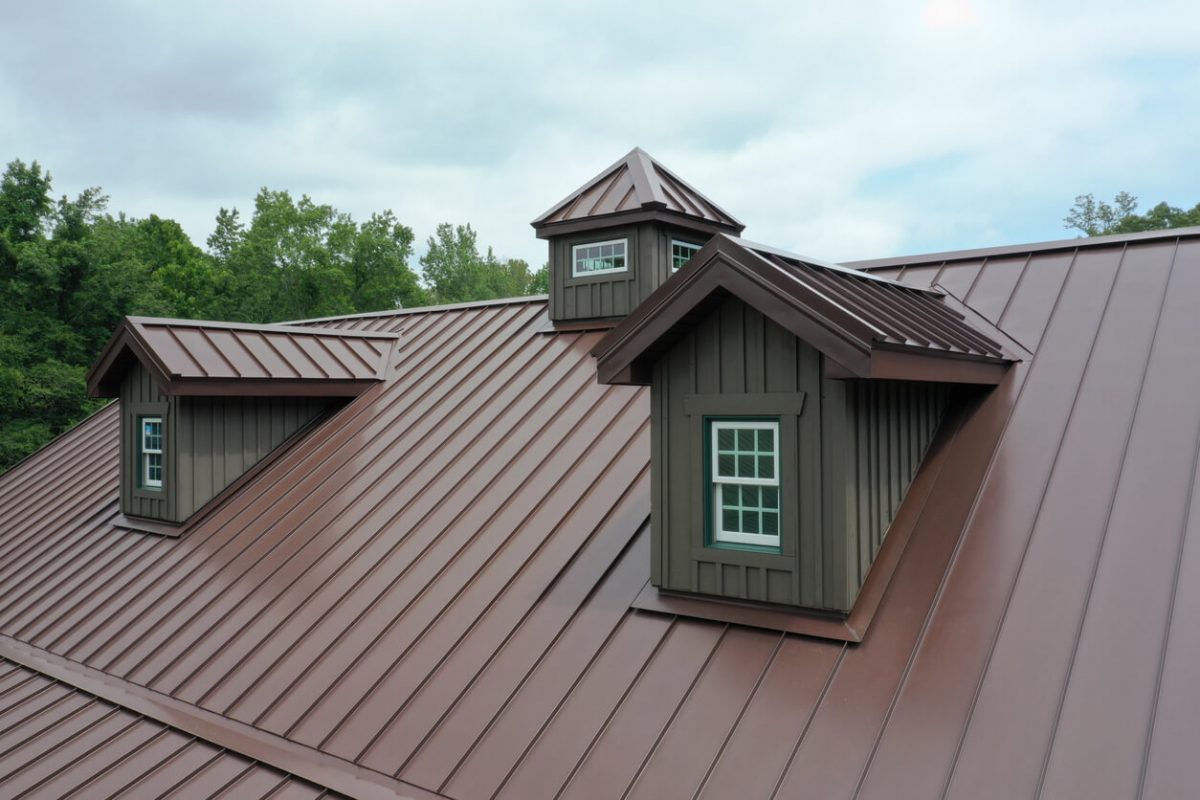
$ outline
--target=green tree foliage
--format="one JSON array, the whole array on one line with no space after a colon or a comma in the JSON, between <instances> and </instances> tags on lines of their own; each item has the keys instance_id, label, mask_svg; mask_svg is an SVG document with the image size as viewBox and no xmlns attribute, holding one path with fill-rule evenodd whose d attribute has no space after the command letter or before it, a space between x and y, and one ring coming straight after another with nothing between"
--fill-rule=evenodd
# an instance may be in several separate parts
<instances>
[{"instance_id":1,"label":"green tree foliage","mask_svg":"<svg viewBox=\"0 0 1200 800\"><path fill-rule=\"evenodd\" d=\"M449 223L442 223L427 241L427 252L420 260L424 277L434 301L438 303L451 303L475 300L515 297L538 293L539 273L531 273L528 263L520 259L498 259L490 248L481 256L477 243L477 235L469 224L456 226Z\"/></svg>"},{"instance_id":2,"label":"green tree foliage","mask_svg":"<svg viewBox=\"0 0 1200 800\"><path fill-rule=\"evenodd\" d=\"M108 213L108 199L99 188L89 188L74 198L53 199L51 177L37 162L11 161L0 178L0 472L104 403L85 397L85 372L123 316L131 314L266 322L425 305L433 298L447 302L526 294L535 280L525 262L479 254L471 226L440 226L426 258L428 290L412 268L414 233L389 211L374 213L361 224L336 209L284 191L260 190L247 223L236 209L220 209L206 251L196 246L176 222L153 215L141 220Z\"/></svg>"},{"instance_id":3,"label":"green tree foliage","mask_svg":"<svg viewBox=\"0 0 1200 800\"><path fill-rule=\"evenodd\" d=\"M1075 204L1063 220L1065 228L1078 230L1084 236L1130 233L1200 225L1200 202L1189 211L1161 202L1144 214L1137 214L1138 200L1132 194L1122 191L1116 195L1112 204L1102 201L1097 202L1091 193L1075 197Z\"/></svg>"}]
</instances>

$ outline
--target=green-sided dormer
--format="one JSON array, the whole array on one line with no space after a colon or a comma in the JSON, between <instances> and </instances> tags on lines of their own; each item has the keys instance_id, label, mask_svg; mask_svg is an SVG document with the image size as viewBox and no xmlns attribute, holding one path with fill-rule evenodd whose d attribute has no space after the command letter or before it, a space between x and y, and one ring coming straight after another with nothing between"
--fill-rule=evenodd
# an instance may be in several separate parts
<instances>
[{"instance_id":1,"label":"green-sided dormer","mask_svg":"<svg viewBox=\"0 0 1200 800\"><path fill-rule=\"evenodd\" d=\"M550 287L550 318L557 323L580 321L617 320L629 314L646 296L663 283L714 235L720 233L739 235L744 225L639 148L634 149L533 222L538 237L549 241Z\"/></svg>"}]
</instances>

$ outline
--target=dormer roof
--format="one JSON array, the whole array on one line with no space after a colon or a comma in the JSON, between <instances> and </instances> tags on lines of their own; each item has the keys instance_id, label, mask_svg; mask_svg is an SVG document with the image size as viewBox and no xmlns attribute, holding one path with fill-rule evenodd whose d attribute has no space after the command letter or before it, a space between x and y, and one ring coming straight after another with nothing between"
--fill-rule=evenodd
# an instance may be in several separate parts
<instances>
[{"instance_id":1,"label":"dormer roof","mask_svg":"<svg viewBox=\"0 0 1200 800\"><path fill-rule=\"evenodd\" d=\"M87 375L88 394L100 397L118 397L121 379L134 358L146 366L167 395L324 396L354 396L383 379L388 358L400 336L396 334L281 325L262 325L126 316Z\"/></svg>"},{"instance_id":2,"label":"dormer roof","mask_svg":"<svg viewBox=\"0 0 1200 800\"><path fill-rule=\"evenodd\" d=\"M650 295L637 309L610 332L595 349L599 379L604 383L647 384L652 362L723 297L735 295L826 355L830 377L914 380L984 384L997 384L1011 362L1018 360L997 341L967 322L965 315L947 304L942 293L723 235L714 237L685 267Z\"/></svg>"},{"instance_id":3,"label":"dormer roof","mask_svg":"<svg viewBox=\"0 0 1200 800\"><path fill-rule=\"evenodd\" d=\"M636 147L531 223L541 238L601 226L609 220L615 223L643 219L663 219L714 232L739 233L745 228L742 223L669 170L640 148Z\"/></svg>"}]
</instances>

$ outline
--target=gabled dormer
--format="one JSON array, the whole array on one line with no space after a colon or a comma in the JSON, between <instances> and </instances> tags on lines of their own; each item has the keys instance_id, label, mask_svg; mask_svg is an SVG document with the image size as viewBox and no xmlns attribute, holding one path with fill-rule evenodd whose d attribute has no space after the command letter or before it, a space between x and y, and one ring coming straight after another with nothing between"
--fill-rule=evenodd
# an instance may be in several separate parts
<instances>
[{"instance_id":1,"label":"gabled dormer","mask_svg":"<svg viewBox=\"0 0 1200 800\"><path fill-rule=\"evenodd\" d=\"M550 316L555 322L613 320L629 314L639 303L692 257L715 233L739 235L744 225L637 147L533 222L538 237L549 240Z\"/></svg>"},{"instance_id":2,"label":"gabled dormer","mask_svg":"<svg viewBox=\"0 0 1200 800\"><path fill-rule=\"evenodd\" d=\"M856 640L865 624L850 616L868 578L894 566L899 555L879 560L893 521L948 415L968 387L991 386L1003 379L1013 358L995 339L973 325L938 293L719 235L609 333L596 348L598 377L602 383L650 385L652 440L652 583L658 593L642 606ZM793 628L788 611L813 614L814 623ZM766 616L746 617L746 608L765 609ZM696 610L699 597L721 600Z\"/></svg>"},{"instance_id":3,"label":"gabled dormer","mask_svg":"<svg viewBox=\"0 0 1200 800\"><path fill-rule=\"evenodd\" d=\"M398 339L397 335L277 325L255 325L129 317L122 322L86 377L91 396L119 398L121 407L120 440L120 506L125 526L170 535L179 533L185 524L339 405L385 379L385 369Z\"/></svg>"}]
</instances>

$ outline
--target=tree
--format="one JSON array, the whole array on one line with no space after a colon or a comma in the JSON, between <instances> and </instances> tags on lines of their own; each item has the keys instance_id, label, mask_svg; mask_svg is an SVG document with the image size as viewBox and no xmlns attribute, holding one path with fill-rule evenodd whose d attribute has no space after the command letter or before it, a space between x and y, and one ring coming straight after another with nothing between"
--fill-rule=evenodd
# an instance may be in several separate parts
<instances>
[{"instance_id":1,"label":"tree","mask_svg":"<svg viewBox=\"0 0 1200 800\"><path fill-rule=\"evenodd\" d=\"M18 159L9 163L0 181L0 235L6 236L10 243L29 241L40 231L53 206L50 193L51 177L48 172L43 172L37 160L28 165Z\"/></svg>"},{"instance_id":2,"label":"tree","mask_svg":"<svg viewBox=\"0 0 1200 800\"><path fill-rule=\"evenodd\" d=\"M455 226L448 222L437 226L436 234L427 240L427 253L420 258L424 278L436 303L451 303L512 297L530 294L536 278L530 271L528 263L520 259L498 259L490 246L482 257L477 246L477 235L469 224Z\"/></svg>"},{"instance_id":3,"label":"tree","mask_svg":"<svg viewBox=\"0 0 1200 800\"><path fill-rule=\"evenodd\" d=\"M1097 202L1092 194L1079 195L1064 221L1064 228L1079 230L1083 236L1128 233L1200 225L1200 203L1188 211L1161 202L1141 216L1136 213L1138 203L1137 198L1124 190L1116 195L1111 205L1103 201Z\"/></svg>"},{"instance_id":4,"label":"tree","mask_svg":"<svg viewBox=\"0 0 1200 800\"><path fill-rule=\"evenodd\" d=\"M412 255L413 232L388 211L374 214L360 226L349 215L302 195L297 202L288 192L263 188L256 197L254 213L248 226L242 226L237 210L221 209L208 245L221 279L230 285L223 308L219 309L221 318L260 322L317 317L421 305L428 300L408 262Z\"/></svg>"}]
</instances>

